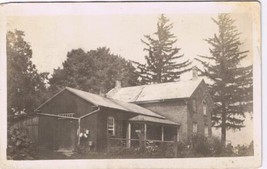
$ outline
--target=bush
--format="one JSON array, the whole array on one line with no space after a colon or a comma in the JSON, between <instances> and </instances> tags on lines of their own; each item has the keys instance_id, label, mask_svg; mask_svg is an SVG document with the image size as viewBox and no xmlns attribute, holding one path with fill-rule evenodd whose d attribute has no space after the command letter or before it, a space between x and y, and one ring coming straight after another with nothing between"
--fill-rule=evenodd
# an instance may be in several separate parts
<instances>
[{"instance_id":1,"label":"bush","mask_svg":"<svg viewBox=\"0 0 267 169\"><path fill-rule=\"evenodd\" d=\"M189 140L189 147L191 147L187 150L187 156L185 157L211 157L230 156L235 156L233 146L230 144L228 144L225 148L218 137L206 137L202 135L193 135Z\"/></svg>"},{"instance_id":2,"label":"bush","mask_svg":"<svg viewBox=\"0 0 267 169\"><path fill-rule=\"evenodd\" d=\"M225 146L221 143L220 139L216 137L206 137L202 135L193 135L188 141L187 143L182 142L178 142L177 149L178 149L176 158L202 157L223 157L242 156L246 156L253 155L253 142L248 146L238 146L234 148L230 143ZM113 155L118 156L124 158L130 157L131 158L175 158L175 147L173 143L165 143L149 141L146 141L145 147L141 148L140 147L134 148L118 148L112 152Z\"/></svg>"},{"instance_id":3,"label":"bush","mask_svg":"<svg viewBox=\"0 0 267 169\"><path fill-rule=\"evenodd\" d=\"M143 147L139 147L133 148L135 147L128 148L120 147L112 148L109 154L114 157L131 158L169 158L174 157L174 154L173 143L162 143L150 141L146 141L145 146Z\"/></svg>"},{"instance_id":4,"label":"bush","mask_svg":"<svg viewBox=\"0 0 267 169\"><path fill-rule=\"evenodd\" d=\"M29 160L34 159L34 156L36 152L35 149L36 148L32 141L30 139L27 134L27 130L14 128L15 129L9 130L8 131L8 136L7 153L7 157L8 159L19 160Z\"/></svg>"},{"instance_id":5,"label":"bush","mask_svg":"<svg viewBox=\"0 0 267 169\"><path fill-rule=\"evenodd\" d=\"M237 157L238 156L253 156L254 154L254 149L253 144L254 146L253 142L254 141L252 141L249 146L241 145L243 146L237 145L239 146L235 147Z\"/></svg>"},{"instance_id":6,"label":"bush","mask_svg":"<svg viewBox=\"0 0 267 169\"><path fill-rule=\"evenodd\" d=\"M210 139L202 135L194 135L189 139L189 143L190 149L189 148L190 153L188 153L194 157L211 156L215 153L215 149L213 145L213 142L216 140Z\"/></svg>"}]
</instances>

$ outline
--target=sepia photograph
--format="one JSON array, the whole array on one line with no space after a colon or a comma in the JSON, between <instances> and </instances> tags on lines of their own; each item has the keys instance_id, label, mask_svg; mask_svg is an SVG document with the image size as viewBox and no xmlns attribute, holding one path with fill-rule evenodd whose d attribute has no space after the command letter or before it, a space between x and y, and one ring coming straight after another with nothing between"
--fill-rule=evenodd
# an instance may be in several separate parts
<instances>
[{"instance_id":1,"label":"sepia photograph","mask_svg":"<svg viewBox=\"0 0 267 169\"><path fill-rule=\"evenodd\" d=\"M70 168L85 168L89 166L93 168L251 168L259 168L261 164L261 36L260 2L245 2L138 2L92 2L6 3L1 6L1 52L3 63L2 69L5 85L1 85L1 92L6 92L1 98L5 104L1 118L1 133L6 138L1 138L1 160L4 168L32 168L48 166Z\"/></svg>"}]
</instances>

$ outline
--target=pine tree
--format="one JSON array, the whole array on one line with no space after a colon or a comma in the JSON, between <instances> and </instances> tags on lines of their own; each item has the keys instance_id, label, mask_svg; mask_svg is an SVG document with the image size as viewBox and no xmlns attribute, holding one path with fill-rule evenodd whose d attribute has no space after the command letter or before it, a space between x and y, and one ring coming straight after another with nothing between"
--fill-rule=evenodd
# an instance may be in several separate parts
<instances>
[{"instance_id":1,"label":"pine tree","mask_svg":"<svg viewBox=\"0 0 267 169\"><path fill-rule=\"evenodd\" d=\"M211 18L217 25L219 30L218 34L214 34L214 37L204 40L211 46L210 51L211 56L200 56L196 59L204 66L204 70L200 70L202 74L212 80L210 87L210 92L215 103L215 107L212 119L215 127L221 128L221 140L224 145L226 141L226 133L227 129L240 129L244 126L245 112L252 112L253 96L253 92L252 65L244 67L241 63L242 60L247 57L248 51L241 51L240 48L242 44L240 40L240 34L235 25L234 26L235 21L227 14L219 14L217 20Z\"/></svg>"},{"instance_id":2,"label":"pine tree","mask_svg":"<svg viewBox=\"0 0 267 169\"><path fill-rule=\"evenodd\" d=\"M157 25L157 31L153 34L155 37L149 35L145 35L145 40L140 40L147 46L143 49L149 53L145 56L146 64L142 64L134 62L137 66L137 73L141 80L140 80L142 84L156 83L171 82L179 79L181 74L192 69L189 66L191 63L188 58L187 60L183 59L183 55L178 55L180 49L174 46L177 40L175 36L170 32L173 27L173 23L169 23L169 19L162 14L159 19Z\"/></svg>"}]
</instances>

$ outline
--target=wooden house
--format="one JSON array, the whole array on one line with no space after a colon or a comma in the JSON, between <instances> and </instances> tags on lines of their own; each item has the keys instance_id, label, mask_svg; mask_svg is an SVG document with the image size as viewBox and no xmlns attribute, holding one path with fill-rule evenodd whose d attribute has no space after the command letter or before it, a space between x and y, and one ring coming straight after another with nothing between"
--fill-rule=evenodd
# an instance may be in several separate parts
<instances>
[{"instance_id":1,"label":"wooden house","mask_svg":"<svg viewBox=\"0 0 267 169\"><path fill-rule=\"evenodd\" d=\"M82 133L86 131L88 132L88 140L92 149L96 151L106 151L107 147L111 140L116 141L129 147L135 145L140 139L140 135L143 136L143 140L171 140L178 137L179 123L169 120L163 116L152 111L135 104L101 96L67 87L54 96L37 108L39 116L39 128L38 141L40 145L53 150L74 150L81 142Z\"/></svg>"},{"instance_id":2,"label":"wooden house","mask_svg":"<svg viewBox=\"0 0 267 169\"><path fill-rule=\"evenodd\" d=\"M81 144L81 137L86 130L86 136L92 149L96 151L106 151L112 142L129 147L142 144L140 141L150 140L154 141L165 142L177 140L187 142L189 137L195 134L199 134L207 136L211 136L211 115L213 107L213 103L204 80L198 78L196 73L193 72L193 78L189 80L157 84L128 87L122 87L119 81L116 82L116 86L104 96L98 95L67 87L40 106L37 110L40 116L39 123L39 132L38 136L40 145L56 150L74 150L77 146Z\"/></svg>"}]
</instances>

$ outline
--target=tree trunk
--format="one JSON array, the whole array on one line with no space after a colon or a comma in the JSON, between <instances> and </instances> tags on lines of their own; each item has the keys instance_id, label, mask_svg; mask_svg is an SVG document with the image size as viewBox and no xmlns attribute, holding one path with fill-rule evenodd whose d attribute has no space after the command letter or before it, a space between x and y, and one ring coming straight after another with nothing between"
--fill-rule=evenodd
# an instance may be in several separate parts
<instances>
[{"instance_id":1,"label":"tree trunk","mask_svg":"<svg viewBox=\"0 0 267 169\"><path fill-rule=\"evenodd\" d=\"M223 146L226 146L226 130L225 126L222 126L221 131L221 141ZM223 124L222 123L222 125L223 125Z\"/></svg>"},{"instance_id":2,"label":"tree trunk","mask_svg":"<svg viewBox=\"0 0 267 169\"><path fill-rule=\"evenodd\" d=\"M226 115L225 104L224 103L222 104L223 108L222 116L221 131L221 141L223 146L226 146Z\"/></svg>"}]
</instances>

